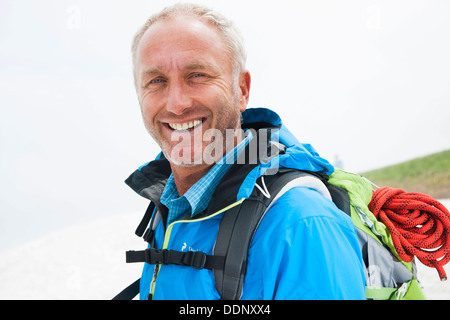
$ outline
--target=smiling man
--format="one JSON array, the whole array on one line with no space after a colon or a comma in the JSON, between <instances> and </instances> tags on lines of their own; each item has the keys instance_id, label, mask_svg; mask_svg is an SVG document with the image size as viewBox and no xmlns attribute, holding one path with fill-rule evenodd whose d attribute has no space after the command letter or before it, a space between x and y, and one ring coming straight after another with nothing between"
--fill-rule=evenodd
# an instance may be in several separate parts
<instances>
[{"instance_id":1,"label":"smiling man","mask_svg":"<svg viewBox=\"0 0 450 320\"><path fill-rule=\"evenodd\" d=\"M205 148L212 142L202 138L208 129L216 129L225 137L225 129L235 129L236 135L235 140L215 139L225 143L214 148L217 152L216 160L222 157L225 152L230 150L242 138L240 134L240 113L246 109L250 86L250 76L248 72L241 73L234 67L230 52L225 42L220 40L221 36L219 30L211 25L187 15L179 15L174 17L157 20L144 32L136 44L135 65L136 88L146 128L161 148L172 165L172 173L180 195L184 194L198 179L205 175L211 165L202 161Z\"/></svg>"},{"instance_id":2,"label":"smiling man","mask_svg":"<svg viewBox=\"0 0 450 320\"><path fill-rule=\"evenodd\" d=\"M364 299L364 275L361 254L354 227L349 217L335 206L328 193L319 187L299 186L291 189L274 200L265 182L276 181L278 171L306 171L330 175L334 167L318 155L310 145L299 143L286 128L276 113L264 108L248 108L251 78L245 67L245 50L241 36L231 21L210 9L190 4L179 4L165 9L150 18L137 33L132 46L135 84L145 126L162 151L155 160L143 165L126 180L127 184L140 195L150 200L150 205L136 233L142 235L149 245L147 250L128 253L128 262L145 262L139 285L140 299ZM257 228L254 234L245 221L253 212L262 211L262 204L265 208L261 219L252 222ZM234 230L232 241L224 235L223 230ZM229 224L236 217L236 222Z\"/></svg>"}]
</instances>

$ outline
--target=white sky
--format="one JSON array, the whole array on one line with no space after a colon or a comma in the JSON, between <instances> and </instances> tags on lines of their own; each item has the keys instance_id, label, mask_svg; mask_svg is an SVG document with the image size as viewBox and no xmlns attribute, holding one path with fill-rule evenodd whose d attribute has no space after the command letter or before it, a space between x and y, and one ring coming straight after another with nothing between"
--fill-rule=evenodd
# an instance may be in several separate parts
<instances>
[{"instance_id":1,"label":"white sky","mask_svg":"<svg viewBox=\"0 0 450 320\"><path fill-rule=\"evenodd\" d=\"M144 209L147 204L124 185L123 180L140 165L154 158L159 150L144 129L133 86L129 49L132 36L149 15L176 1L48 0L1 0L0 5L0 192L0 249L61 226L119 213ZM196 2L207 4L233 19L241 29L247 44L249 69L252 75L250 107L270 107L279 113L287 126L301 141L311 143L321 155L333 162L336 154L343 160L345 169L358 172L380 167L450 148L450 2L444 0L400 1L364 1L210 0Z\"/></svg>"}]
</instances>

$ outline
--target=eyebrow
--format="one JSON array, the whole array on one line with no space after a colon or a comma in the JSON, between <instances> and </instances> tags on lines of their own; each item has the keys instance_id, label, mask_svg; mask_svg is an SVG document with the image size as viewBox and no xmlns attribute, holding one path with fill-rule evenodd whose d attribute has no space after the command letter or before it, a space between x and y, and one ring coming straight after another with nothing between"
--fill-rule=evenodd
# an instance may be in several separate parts
<instances>
[{"instance_id":1,"label":"eyebrow","mask_svg":"<svg viewBox=\"0 0 450 320\"><path fill-rule=\"evenodd\" d=\"M142 73L143 76L150 76L158 74L162 74L163 73L160 68L156 67L155 68L147 69L149 70L144 70Z\"/></svg>"},{"instance_id":2,"label":"eyebrow","mask_svg":"<svg viewBox=\"0 0 450 320\"><path fill-rule=\"evenodd\" d=\"M197 70L195 69L202 70L210 70L217 73L218 71L217 67L211 64L203 62L194 62L187 64L185 67L185 69L190 70Z\"/></svg>"},{"instance_id":3,"label":"eyebrow","mask_svg":"<svg viewBox=\"0 0 450 320\"><path fill-rule=\"evenodd\" d=\"M218 73L220 72L218 68L212 64L198 61L194 61L189 63L182 67L182 69L189 70L210 70L214 73ZM151 76L155 75L164 74L164 72L161 67L156 66L144 71L143 71L142 75L145 76Z\"/></svg>"}]
</instances>

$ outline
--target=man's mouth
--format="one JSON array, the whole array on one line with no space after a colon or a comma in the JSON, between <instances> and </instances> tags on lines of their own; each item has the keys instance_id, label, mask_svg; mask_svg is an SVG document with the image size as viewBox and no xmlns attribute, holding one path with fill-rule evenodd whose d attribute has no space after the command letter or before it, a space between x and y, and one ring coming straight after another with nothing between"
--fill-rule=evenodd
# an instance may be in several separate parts
<instances>
[{"instance_id":1,"label":"man's mouth","mask_svg":"<svg viewBox=\"0 0 450 320\"><path fill-rule=\"evenodd\" d=\"M196 128L197 127L202 124L203 120L204 119L198 119L200 120L189 121L191 122L179 123L168 123L168 126L172 129L176 131L185 131Z\"/></svg>"}]
</instances>

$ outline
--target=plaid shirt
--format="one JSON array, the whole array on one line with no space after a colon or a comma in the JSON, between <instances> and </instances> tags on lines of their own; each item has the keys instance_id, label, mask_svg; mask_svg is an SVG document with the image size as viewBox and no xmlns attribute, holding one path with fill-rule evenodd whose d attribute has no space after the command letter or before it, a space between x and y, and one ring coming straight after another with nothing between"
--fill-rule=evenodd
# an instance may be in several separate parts
<instances>
[{"instance_id":1,"label":"plaid shirt","mask_svg":"<svg viewBox=\"0 0 450 320\"><path fill-rule=\"evenodd\" d=\"M232 150L228 153L211 168L209 172L193 185L183 196L179 197L176 185L172 174L170 175L160 199L161 203L165 205L169 209L168 216L167 225L190 213L192 217L204 211L207 207L211 199L213 193L218 184L226 172L236 160L238 156L244 149L248 143L252 139L252 135L249 130L247 136Z\"/></svg>"}]
</instances>

